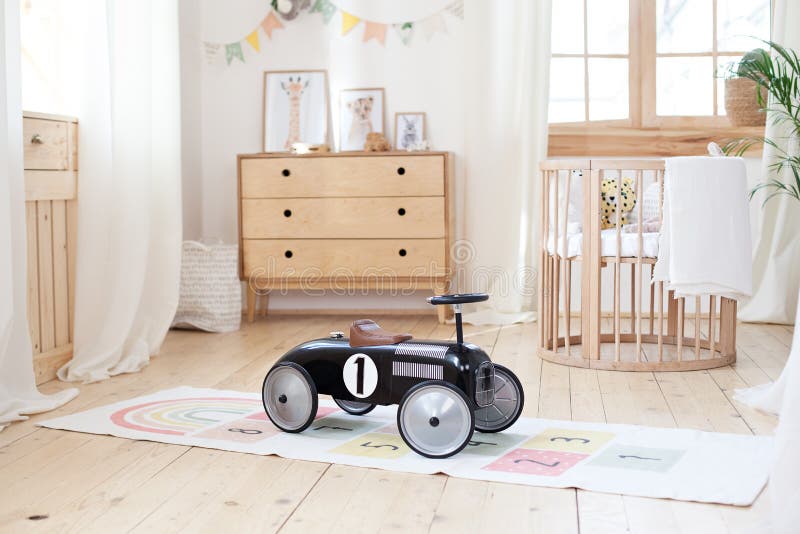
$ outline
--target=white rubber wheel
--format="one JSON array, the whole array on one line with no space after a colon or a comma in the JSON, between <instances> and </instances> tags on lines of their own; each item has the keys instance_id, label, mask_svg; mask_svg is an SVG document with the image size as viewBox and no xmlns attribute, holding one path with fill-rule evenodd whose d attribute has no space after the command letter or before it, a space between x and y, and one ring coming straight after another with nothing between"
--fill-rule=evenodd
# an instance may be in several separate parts
<instances>
[{"instance_id":1,"label":"white rubber wheel","mask_svg":"<svg viewBox=\"0 0 800 534\"><path fill-rule=\"evenodd\" d=\"M317 412L318 402L316 386L308 372L300 365L290 362L286 362L274 366L269 372L265 378L262 389L262 399L265 410L269 418L277 427L286 432L295 433L302 432L313 422Z\"/></svg>"},{"instance_id":2,"label":"white rubber wheel","mask_svg":"<svg viewBox=\"0 0 800 534\"><path fill-rule=\"evenodd\" d=\"M449 383L442 381L426 381L415 386L407 391L400 403L397 418L398 428L403 439L412 450L428 458L446 458L459 452L469 443L474 431L474 414L469 400L461 390Z\"/></svg>"},{"instance_id":3,"label":"white rubber wheel","mask_svg":"<svg viewBox=\"0 0 800 534\"><path fill-rule=\"evenodd\" d=\"M495 378L495 395L494 404L475 410L475 427L479 432L494 433L502 431L513 425L521 414L524 402L524 395L521 383L513 372L501 365L494 364Z\"/></svg>"}]
</instances>

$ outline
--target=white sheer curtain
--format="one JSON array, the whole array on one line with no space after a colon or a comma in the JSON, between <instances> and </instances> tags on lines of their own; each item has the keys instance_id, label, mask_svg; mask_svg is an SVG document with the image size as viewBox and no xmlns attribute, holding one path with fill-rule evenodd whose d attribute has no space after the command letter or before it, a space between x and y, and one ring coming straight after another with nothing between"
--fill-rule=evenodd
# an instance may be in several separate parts
<instances>
[{"instance_id":1,"label":"white sheer curtain","mask_svg":"<svg viewBox=\"0 0 800 534\"><path fill-rule=\"evenodd\" d=\"M798 304L797 296L800 289L800 241L797 237L797 230L800 226L800 204L794 199L782 195L772 199L763 208L758 239L754 248L753 277L753 297L739 309L739 319L748 322L763 322L791 324ZM773 0L774 12L772 40L784 46L800 52L800 0ZM768 116L766 132L768 138L788 140L785 125L774 125ZM774 149L765 145L761 168L762 178L770 174L768 167L774 160ZM796 156L800 150L796 138L788 149ZM758 196L755 201L762 201Z\"/></svg>"},{"instance_id":2,"label":"white sheer curtain","mask_svg":"<svg viewBox=\"0 0 800 534\"><path fill-rule=\"evenodd\" d=\"M493 296L485 306L465 313L465 320L474 324L503 324L533 320L535 266L532 253L538 230L536 226L538 164L546 155L551 12L551 0L507 0L500 5L480 0L467 0L465 7L466 34L472 36L464 56L466 78L462 86L467 94L465 160L465 241L455 252L472 259L466 278L458 280L459 290L485 290Z\"/></svg>"},{"instance_id":3,"label":"white sheer curtain","mask_svg":"<svg viewBox=\"0 0 800 534\"><path fill-rule=\"evenodd\" d=\"M25 202L23 166L20 55L19 0L4 0L0 6L0 430L10 422L26 419L25 415L46 411L57 407L73 398L79 392L72 388L50 396L43 395L36 389L33 368L33 354L27 320L26 281Z\"/></svg>"},{"instance_id":4,"label":"white sheer curtain","mask_svg":"<svg viewBox=\"0 0 800 534\"><path fill-rule=\"evenodd\" d=\"M178 0L85 0L70 3L68 16L74 17L74 29L84 37L75 76L80 80L78 113L80 123L79 220L76 277L74 358L57 373L63 381L97 381L116 374L139 371L159 349L178 304L181 244L180 161L180 101L178 19Z\"/></svg>"},{"instance_id":5,"label":"white sheer curtain","mask_svg":"<svg viewBox=\"0 0 800 534\"><path fill-rule=\"evenodd\" d=\"M775 435L775 454L768 487L772 510L769 527L765 525L763 531L784 534L797 532L800 521L800 399L800 291L798 279L800 274L800 242L796 235L800 222L800 205L795 199L775 197L767 206L763 215L761 237L756 252L754 267L754 298L742 311L740 317L745 320L790 323L794 312L795 327L791 350L785 368L776 382L736 392L736 399L757 409L780 416ZM800 50L800 30L797 25L800 15L800 2L793 0L774 0L773 40L795 50ZM773 152L765 148L763 168L768 164ZM768 125L767 135L780 135L780 129Z\"/></svg>"}]
</instances>

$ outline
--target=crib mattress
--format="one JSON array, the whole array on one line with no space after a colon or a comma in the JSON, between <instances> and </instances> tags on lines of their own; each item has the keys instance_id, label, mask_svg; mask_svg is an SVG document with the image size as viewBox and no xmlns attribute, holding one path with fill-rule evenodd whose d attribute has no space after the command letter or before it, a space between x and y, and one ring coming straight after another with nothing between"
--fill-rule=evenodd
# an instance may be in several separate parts
<instances>
[{"instance_id":1,"label":"crib mattress","mask_svg":"<svg viewBox=\"0 0 800 534\"><path fill-rule=\"evenodd\" d=\"M639 250L639 233L623 233L621 235L621 257L637 257ZM617 256L617 246L616 229L612 228L601 231L601 256ZM642 257L657 258L658 254L658 241L659 233L642 233ZM567 257L571 258L582 254L583 240L583 232L567 234ZM554 235L551 231L548 241L548 250L550 254L554 254ZM564 257L563 250L563 235L560 235L557 243L558 255Z\"/></svg>"}]
</instances>

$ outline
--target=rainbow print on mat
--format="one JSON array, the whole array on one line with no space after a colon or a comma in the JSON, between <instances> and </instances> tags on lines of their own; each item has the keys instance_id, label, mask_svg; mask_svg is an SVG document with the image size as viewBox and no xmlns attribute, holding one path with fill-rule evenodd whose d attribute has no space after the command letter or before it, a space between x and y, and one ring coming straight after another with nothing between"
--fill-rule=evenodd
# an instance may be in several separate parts
<instances>
[{"instance_id":1,"label":"rainbow print on mat","mask_svg":"<svg viewBox=\"0 0 800 534\"><path fill-rule=\"evenodd\" d=\"M120 427L146 432L179 436L191 433L211 425L257 412L263 412L261 401L256 399L221 397L200 397L158 401L139 404L121 409L111 414L111 421Z\"/></svg>"}]
</instances>

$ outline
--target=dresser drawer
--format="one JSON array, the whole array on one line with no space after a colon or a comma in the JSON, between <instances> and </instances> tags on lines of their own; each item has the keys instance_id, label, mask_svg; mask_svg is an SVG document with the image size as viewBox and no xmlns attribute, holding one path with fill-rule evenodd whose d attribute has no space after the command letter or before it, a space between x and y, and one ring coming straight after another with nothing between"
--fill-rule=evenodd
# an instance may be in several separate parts
<instances>
[{"instance_id":1,"label":"dresser drawer","mask_svg":"<svg viewBox=\"0 0 800 534\"><path fill-rule=\"evenodd\" d=\"M32 170L67 170L69 166L68 122L28 118L23 118L24 168Z\"/></svg>"},{"instance_id":2,"label":"dresser drawer","mask_svg":"<svg viewBox=\"0 0 800 534\"><path fill-rule=\"evenodd\" d=\"M398 155L394 156L347 156L272 158L240 158L241 194L244 198L325 197L380 196L444 196L444 182L445 164L443 155L426 155L414 156Z\"/></svg>"},{"instance_id":3,"label":"dresser drawer","mask_svg":"<svg viewBox=\"0 0 800 534\"><path fill-rule=\"evenodd\" d=\"M321 277L327 278L334 276L345 281L366 278L381 279L397 277L402 278L415 277L426 278L444 275L445 263L445 243L443 239L409 239L343 240L339 239L263 240L245 240L243 242L244 278L283 279L303 279L311 280Z\"/></svg>"},{"instance_id":4,"label":"dresser drawer","mask_svg":"<svg viewBox=\"0 0 800 534\"><path fill-rule=\"evenodd\" d=\"M302 198L272 199L242 199L242 238L285 238L445 238L445 197L383 197L379 198Z\"/></svg>"}]
</instances>

